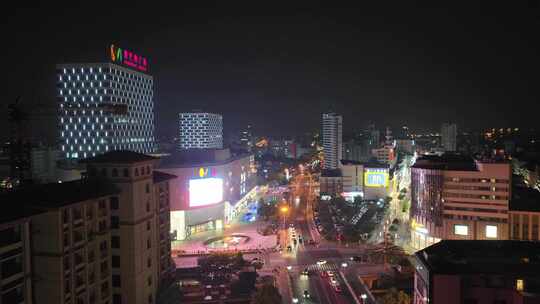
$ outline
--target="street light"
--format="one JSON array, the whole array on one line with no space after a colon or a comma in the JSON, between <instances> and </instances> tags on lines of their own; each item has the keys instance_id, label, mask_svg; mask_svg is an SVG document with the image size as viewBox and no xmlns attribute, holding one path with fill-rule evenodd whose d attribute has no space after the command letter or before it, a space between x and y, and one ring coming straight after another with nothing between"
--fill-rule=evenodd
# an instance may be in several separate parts
<instances>
[{"instance_id":1,"label":"street light","mask_svg":"<svg viewBox=\"0 0 540 304\"><path fill-rule=\"evenodd\" d=\"M289 210L287 206L282 206L280 209L281 212L283 213L287 213Z\"/></svg>"}]
</instances>

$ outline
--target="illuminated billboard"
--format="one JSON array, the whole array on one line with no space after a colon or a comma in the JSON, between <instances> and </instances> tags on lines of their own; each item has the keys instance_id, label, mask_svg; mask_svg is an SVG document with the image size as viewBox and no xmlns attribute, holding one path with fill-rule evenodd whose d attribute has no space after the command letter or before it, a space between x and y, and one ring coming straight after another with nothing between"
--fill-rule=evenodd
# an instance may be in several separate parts
<instances>
[{"instance_id":1,"label":"illuminated billboard","mask_svg":"<svg viewBox=\"0 0 540 304\"><path fill-rule=\"evenodd\" d=\"M366 168L364 175L364 183L366 187L386 187L388 186L389 176L388 171L385 169L368 169Z\"/></svg>"},{"instance_id":2,"label":"illuminated billboard","mask_svg":"<svg viewBox=\"0 0 540 304\"><path fill-rule=\"evenodd\" d=\"M209 205L221 202L223 199L223 180L220 178L203 178L199 179L189 179L189 207L196 207Z\"/></svg>"}]
</instances>

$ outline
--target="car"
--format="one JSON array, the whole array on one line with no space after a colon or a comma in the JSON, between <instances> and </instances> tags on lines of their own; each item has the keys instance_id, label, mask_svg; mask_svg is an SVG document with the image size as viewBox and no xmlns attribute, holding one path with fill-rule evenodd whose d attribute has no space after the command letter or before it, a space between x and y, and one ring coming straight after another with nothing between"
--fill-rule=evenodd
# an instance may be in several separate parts
<instances>
[{"instance_id":1,"label":"car","mask_svg":"<svg viewBox=\"0 0 540 304\"><path fill-rule=\"evenodd\" d=\"M329 276L329 281L331 285L337 285L339 284L337 280L336 280L334 276Z\"/></svg>"},{"instance_id":2,"label":"car","mask_svg":"<svg viewBox=\"0 0 540 304\"><path fill-rule=\"evenodd\" d=\"M326 271L328 277L334 277L335 275L336 274L332 271Z\"/></svg>"},{"instance_id":3,"label":"car","mask_svg":"<svg viewBox=\"0 0 540 304\"><path fill-rule=\"evenodd\" d=\"M326 264L328 262L325 260L319 260L318 262L317 260L317 265L320 265L318 266Z\"/></svg>"},{"instance_id":4,"label":"car","mask_svg":"<svg viewBox=\"0 0 540 304\"><path fill-rule=\"evenodd\" d=\"M304 290L303 295L304 298L310 298L310 295L308 290Z\"/></svg>"},{"instance_id":5,"label":"car","mask_svg":"<svg viewBox=\"0 0 540 304\"><path fill-rule=\"evenodd\" d=\"M287 246L287 251L290 252L292 251L292 247L290 246L291 245Z\"/></svg>"},{"instance_id":6,"label":"car","mask_svg":"<svg viewBox=\"0 0 540 304\"><path fill-rule=\"evenodd\" d=\"M305 268L301 273L302 275L309 276L309 272L308 268Z\"/></svg>"},{"instance_id":7,"label":"car","mask_svg":"<svg viewBox=\"0 0 540 304\"><path fill-rule=\"evenodd\" d=\"M320 274L321 277L323 278L328 277L328 275L326 271L322 271Z\"/></svg>"},{"instance_id":8,"label":"car","mask_svg":"<svg viewBox=\"0 0 540 304\"><path fill-rule=\"evenodd\" d=\"M212 300L212 296L208 295L203 298L205 299L203 300L208 301Z\"/></svg>"},{"instance_id":9,"label":"car","mask_svg":"<svg viewBox=\"0 0 540 304\"><path fill-rule=\"evenodd\" d=\"M338 285L333 285L333 288L335 292L340 293L342 292L340 291L342 291L340 286Z\"/></svg>"}]
</instances>

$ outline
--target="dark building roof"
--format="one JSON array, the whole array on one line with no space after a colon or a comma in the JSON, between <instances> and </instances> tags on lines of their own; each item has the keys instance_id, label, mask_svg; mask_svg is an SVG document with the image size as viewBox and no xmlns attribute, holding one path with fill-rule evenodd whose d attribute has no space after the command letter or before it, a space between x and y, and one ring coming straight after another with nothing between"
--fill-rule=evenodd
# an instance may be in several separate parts
<instances>
[{"instance_id":1,"label":"dark building roof","mask_svg":"<svg viewBox=\"0 0 540 304\"><path fill-rule=\"evenodd\" d=\"M158 158L143 154L131 151L123 150L115 150L117 151L112 151L101 154L91 158L84 159L79 162L83 163L134 163L155 160Z\"/></svg>"},{"instance_id":2,"label":"dark building roof","mask_svg":"<svg viewBox=\"0 0 540 304\"><path fill-rule=\"evenodd\" d=\"M154 170L153 173L153 183L158 183L169 180L177 178L177 176L176 175L170 174L163 172Z\"/></svg>"},{"instance_id":3,"label":"dark building roof","mask_svg":"<svg viewBox=\"0 0 540 304\"><path fill-rule=\"evenodd\" d=\"M527 275L525 274L540 276L540 243L527 241L489 241L467 240L444 240L415 253L416 258L426 265L431 274L506 274Z\"/></svg>"},{"instance_id":4,"label":"dark building roof","mask_svg":"<svg viewBox=\"0 0 540 304\"><path fill-rule=\"evenodd\" d=\"M321 177L341 177L342 175L340 169L323 169L321 173Z\"/></svg>"},{"instance_id":5,"label":"dark building roof","mask_svg":"<svg viewBox=\"0 0 540 304\"><path fill-rule=\"evenodd\" d=\"M372 161L364 162L352 160L341 160L341 164L344 165L362 165L367 168L384 168L388 169L389 167L389 165L381 163L376 161Z\"/></svg>"},{"instance_id":6,"label":"dark building roof","mask_svg":"<svg viewBox=\"0 0 540 304\"><path fill-rule=\"evenodd\" d=\"M512 199L510 200L509 209L511 211L525 211L540 212L540 192L532 188L524 186L515 185L512 189Z\"/></svg>"},{"instance_id":7,"label":"dark building roof","mask_svg":"<svg viewBox=\"0 0 540 304\"><path fill-rule=\"evenodd\" d=\"M27 219L32 216L42 212L36 209L29 206L24 205L17 202L11 203L13 202L5 201L3 200L4 194L0 194L0 200L4 203L10 206L5 206L0 214L0 225L23 220Z\"/></svg>"},{"instance_id":8,"label":"dark building roof","mask_svg":"<svg viewBox=\"0 0 540 304\"><path fill-rule=\"evenodd\" d=\"M193 149L191 150L186 150L172 153L171 155L161 158L160 161L159 168L175 168L199 166L214 166L226 164L239 159L249 156L251 153L243 153L233 156L229 154L225 153L225 159L220 159L217 155L218 151L214 149Z\"/></svg>"},{"instance_id":9,"label":"dark building roof","mask_svg":"<svg viewBox=\"0 0 540 304\"><path fill-rule=\"evenodd\" d=\"M119 190L111 183L103 179L84 179L61 183L54 183L35 185L26 187L0 194L0 202L7 204L19 204L29 208L44 209L53 209L62 207L70 204L114 194L119 193Z\"/></svg>"},{"instance_id":10,"label":"dark building roof","mask_svg":"<svg viewBox=\"0 0 540 304\"><path fill-rule=\"evenodd\" d=\"M478 171L473 157L450 153L446 153L442 155L424 155L418 158L412 168L431 169L445 170L464 171Z\"/></svg>"}]
</instances>

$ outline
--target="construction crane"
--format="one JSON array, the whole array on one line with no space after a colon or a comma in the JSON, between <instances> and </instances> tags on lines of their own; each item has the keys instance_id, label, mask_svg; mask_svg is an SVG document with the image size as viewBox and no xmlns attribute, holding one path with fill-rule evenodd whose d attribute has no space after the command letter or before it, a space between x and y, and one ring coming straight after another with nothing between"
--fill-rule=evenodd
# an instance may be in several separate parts
<instances>
[{"instance_id":1,"label":"construction crane","mask_svg":"<svg viewBox=\"0 0 540 304\"><path fill-rule=\"evenodd\" d=\"M9 141L8 147L10 163L10 178L15 179L22 183L29 181L31 177L30 171L31 167L31 151L33 143L31 134L32 130L32 125L37 117L42 116L54 115L55 112L48 112L43 110L52 109L42 104L33 105L32 107L25 107L21 102L21 97L17 97L14 102L8 105Z\"/></svg>"}]
</instances>

